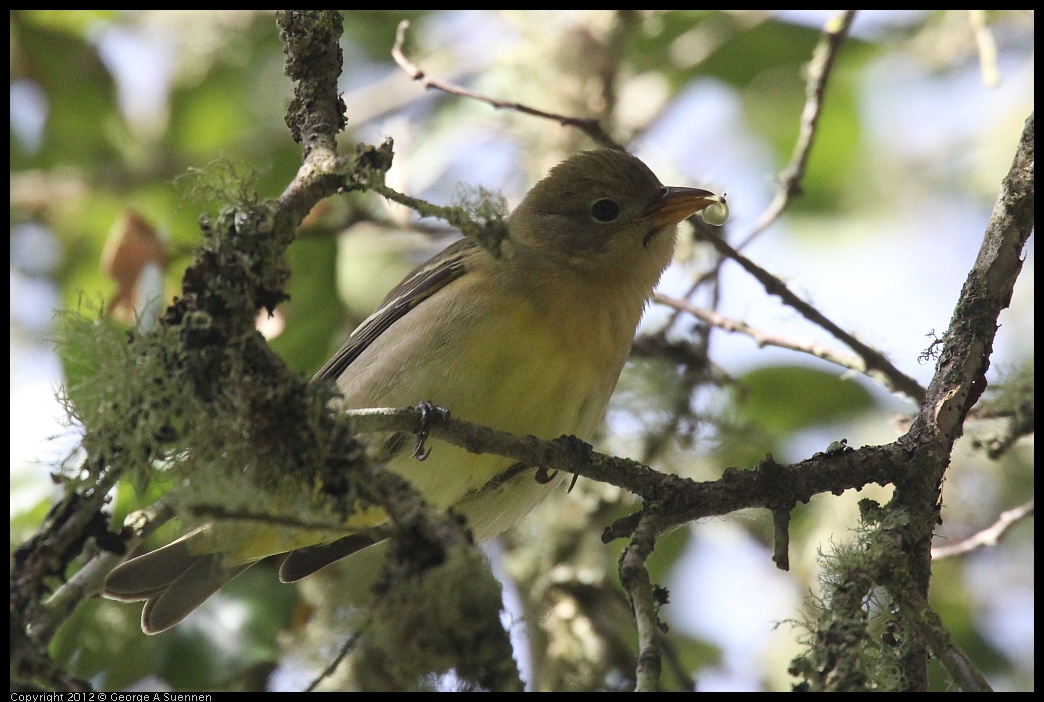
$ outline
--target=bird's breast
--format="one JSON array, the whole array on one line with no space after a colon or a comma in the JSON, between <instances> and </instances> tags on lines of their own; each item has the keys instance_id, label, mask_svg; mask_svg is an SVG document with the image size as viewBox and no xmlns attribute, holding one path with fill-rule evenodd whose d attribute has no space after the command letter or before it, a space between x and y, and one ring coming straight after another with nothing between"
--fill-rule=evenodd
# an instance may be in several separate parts
<instances>
[{"instance_id":1,"label":"bird's breast","mask_svg":"<svg viewBox=\"0 0 1044 702\"><path fill-rule=\"evenodd\" d=\"M642 305L625 316L587 300L558 296L554 301L504 288L494 278L471 274L455 280L400 318L365 349L338 380L346 408L411 406L427 400L448 409L453 416L520 435L549 439L569 433L589 440L611 396L629 349ZM473 496L514 463L510 458L474 454L439 441L430 441L431 455L422 463L403 452L388 465L409 479L433 505L445 509ZM532 494L535 484L528 475L504 500L523 514L540 496ZM514 520L499 507L474 525L479 536L491 535Z\"/></svg>"}]
</instances>

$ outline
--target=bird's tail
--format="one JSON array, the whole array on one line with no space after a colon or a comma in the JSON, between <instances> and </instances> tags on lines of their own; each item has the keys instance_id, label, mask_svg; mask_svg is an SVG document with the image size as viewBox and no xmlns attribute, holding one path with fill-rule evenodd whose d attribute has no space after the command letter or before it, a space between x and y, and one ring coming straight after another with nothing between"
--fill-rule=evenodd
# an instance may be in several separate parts
<instances>
[{"instance_id":1,"label":"bird's tail","mask_svg":"<svg viewBox=\"0 0 1044 702\"><path fill-rule=\"evenodd\" d=\"M104 592L107 598L124 601L146 600L142 615L142 630L148 634L160 633L176 625L222 587L256 562L229 564L222 553L206 553L206 527L202 527L161 548L131 559L117 566L106 578Z\"/></svg>"}]
</instances>

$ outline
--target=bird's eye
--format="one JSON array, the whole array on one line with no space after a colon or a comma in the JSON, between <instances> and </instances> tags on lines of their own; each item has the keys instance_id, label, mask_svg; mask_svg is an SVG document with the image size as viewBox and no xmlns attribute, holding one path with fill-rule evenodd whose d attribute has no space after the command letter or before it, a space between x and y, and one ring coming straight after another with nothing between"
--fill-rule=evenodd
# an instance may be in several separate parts
<instances>
[{"instance_id":1,"label":"bird's eye","mask_svg":"<svg viewBox=\"0 0 1044 702\"><path fill-rule=\"evenodd\" d=\"M600 222L606 223L614 220L620 215L620 207L616 202L610 199L602 199L594 203L591 209L591 213L594 218Z\"/></svg>"}]
</instances>

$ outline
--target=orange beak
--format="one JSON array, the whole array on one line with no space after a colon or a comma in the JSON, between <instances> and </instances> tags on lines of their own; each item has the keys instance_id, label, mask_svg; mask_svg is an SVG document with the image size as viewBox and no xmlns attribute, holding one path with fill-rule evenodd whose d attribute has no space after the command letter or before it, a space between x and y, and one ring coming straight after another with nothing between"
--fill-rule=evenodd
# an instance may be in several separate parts
<instances>
[{"instance_id":1,"label":"orange beak","mask_svg":"<svg viewBox=\"0 0 1044 702\"><path fill-rule=\"evenodd\" d=\"M722 198L707 190L682 187L665 187L661 197L652 204L642 215L642 219L647 220L654 228L658 228L675 225L690 216L713 204L723 202Z\"/></svg>"}]
</instances>

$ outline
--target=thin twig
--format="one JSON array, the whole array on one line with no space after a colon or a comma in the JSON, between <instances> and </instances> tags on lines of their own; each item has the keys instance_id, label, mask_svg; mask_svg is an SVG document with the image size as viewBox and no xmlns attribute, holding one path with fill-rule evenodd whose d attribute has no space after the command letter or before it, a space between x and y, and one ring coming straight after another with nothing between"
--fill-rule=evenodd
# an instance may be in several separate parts
<instances>
[{"instance_id":1,"label":"thin twig","mask_svg":"<svg viewBox=\"0 0 1044 702\"><path fill-rule=\"evenodd\" d=\"M416 64L406 58L403 52L403 45L405 41L405 34L410 24L409 20L402 20L398 25L395 43L392 50L392 56L396 62L412 80L420 82L426 89L433 89L487 103L496 109L509 109L525 114L555 121L564 126L569 126L577 128L597 143L607 148L623 151L623 147L607 134L597 119L573 117L541 110L516 102L501 100L474 92L455 84L429 76Z\"/></svg>"},{"instance_id":2,"label":"thin twig","mask_svg":"<svg viewBox=\"0 0 1044 702\"><path fill-rule=\"evenodd\" d=\"M988 87L997 87L1000 83L1000 76L997 63L997 47L992 33L986 24L986 10L966 10L968 20L974 36L979 56L980 70L983 82Z\"/></svg>"},{"instance_id":3,"label":"thin twig","mask_svg":"<svg viewBox=\"0 0 1044 702\"><path fill-rule=\"evenodd\" d=\"M437 205L399 192L382 183L373 182L368 184L368 189L390 200L411 208L423 217L436 217L457 228L460 232L496 257L501 257L501 245L508 237L505 213L499 213L482 220L476 220L461 207L449 207Z\"/></svg>"},{"instance_id":4,"label":"thin twig","mask_svg":"<svg viewBox=\"0 0 1044 702\"><path fill-rule=\"evenodd\" d=\"M368 626L370 622L368 616L368 621L361 625L350 635L341 648L337 655L331 662L309 685L303 692L314 692L321 682L332 675L341 663L355 647Z\"/></svg>"},{"instance_id":5,"label":"thin twig","mask_svg":"<svg viewBox=\"0 0 1044 702\"><path fill-rule=\"evenodd\" d=\"M95 596L102 591L105 578L112 569L122 561L126 554L103 550L88 560L84 566L59 587L34 615L29 631L39 641L49 641L60 626L66 622L73 611L83 600ZM124 522L126 532L131 531L124 544L128 552L132 552L152 533L175 515L168 494L156 502L127 516Z\"/></svg>"},{"instance_id":6,"label":"thin twig","mask_svg":"<svg viewBox=\"0 0 1044 702\"><path fill-rule=\"evenodd\" d=\"M681 659L676 645L665 635L661 634L660 649L667 668L673 675L677 681L679 690L684 691L696 691L696 681L688 667Z\"/></svg>"},{"instance_id":7,"label":"thin twig","mask_svg":"<svg viewBox=\"0 0 1044 702\"><path fill-rule=\"evenodd\" d=\"M799 133L790 161L777 177L777 191L769 205L759 218L750 233L736 246L736 250L743 250L782 215L793 199L802 193L801 185L815 138L823 106L827 83L855 16L856 10L847 10L830 19L808 65L806 88L806 100L799 123ZM717 276L722 260L712 269L693 282L684 296L688 300L705 281ZM670 320L671 325L677 317L676 313Z\"/></svg>"},{"instance_id":8,"label":"thin twig","mask_svg":"<svg viewBox=\"0 0 1044 702\"><path fill-rule=\"evenodd\" d=\"M774 222L789 205L793 199L802 193L801 182L805 173L822 111L827 83L855 16L856 10L846 10L828 20L820 41L808 66L808 78L806 84L806 100L801 117L798 137L791 160L781 172L779 178L779 186L773 200L760 217L751 232L736 246L741 251Z\"/></svg>"},{"instance_id":9,"label":"thin twig","mask_svg":"<svg viewBox=\"0 0 1044 702\"><path fill-rule=\"evenodd\" d=\"M997 545L1000 539L1009 529L1023 520L1034 514L1034 498L1027 502L1012 509L1002 512L994 524L957 543L933 548L931 554L933 561L962 555L983 547Z\"/></svg>"},{"instance_id":10,"label":"thin twig","mask_svg":"<svg viewBox=\"0 0 1044 702\"><path fill-rule=\"evenodd\" d=\"M699 307L679 298L674 298L657 292L653 297L654 301L693 315L710 326L716 327L728 332L744 334L752 338L759 347L772 346L792 350L811 355L847 369L860 373L866 373L866 363L861 357L843 353L825 346L816 341L796 339L764 331L739 320L725 316L717 312ZM898 390L886 376L877 376L877 380L881 381L892 391Z\"/></svg>"},{"instance_id":11,"label":"thin twig","mask_svg":"<svg viewBox=\"0 0 1044 702\"><path fill-rule=\"evenodd\" d=\"M895 391L903 393L919 404L923 401L925 390L916 380L900 371L879 351L862 342L833 322L811 305L796 295L780 280L745 257L719 237L709 236L705 240L712 244L720 253L736 262L764 286L769 294L777 295L786 304L851 348L862 360L865 365L864 373L878 380Z\"/></svg>"}]
</instances>

